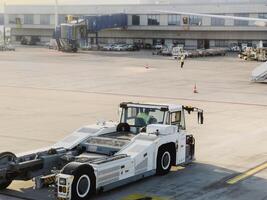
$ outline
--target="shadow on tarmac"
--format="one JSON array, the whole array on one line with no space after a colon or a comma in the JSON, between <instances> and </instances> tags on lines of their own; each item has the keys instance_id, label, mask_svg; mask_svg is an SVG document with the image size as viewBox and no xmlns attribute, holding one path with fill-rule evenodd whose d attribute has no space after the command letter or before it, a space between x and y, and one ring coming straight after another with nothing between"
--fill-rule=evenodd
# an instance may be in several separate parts
<instances>
[{"instance_id":1,"label":"shadow on tarmac","mask_svg":"<svg viewBox=\"0 0 267 200\"><path fill-rule=\"evenodd\" d=\"M170 172L167 176L155 176L144 179L107 192L101 193L94 196L91 200L120 200L130 195L137 194L142 194L148 196L153 196L164 197L164 199L177 200L186 200L190 199L203 200L226 200L230 199L239 200L263 200L267 199L267 180L265 179L253 176L248 178L248 179L233 185L226 184L226 181L239 174L237 172L216 166L200 163L194 163L182 169L174 172ZM1 192L1 194L9 195L23 199L34 200L43 200L52 199L52 192L45 189L34 191L31 187L22 189L20 191L12 190L12 188L16 187L16 181L9 189Z\"/></svg>"}]
</instances>

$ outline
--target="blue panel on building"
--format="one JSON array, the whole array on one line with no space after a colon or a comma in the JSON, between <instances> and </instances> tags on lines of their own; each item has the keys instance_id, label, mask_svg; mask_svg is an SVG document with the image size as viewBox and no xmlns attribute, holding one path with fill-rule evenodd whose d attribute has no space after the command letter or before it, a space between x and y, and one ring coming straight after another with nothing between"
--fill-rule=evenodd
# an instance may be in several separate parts
<instances>
[{"instance_id":1,"label":"blue panel on building","mask_svg":"<svg viewBox=\"0 0 267 200\"><path fill-rule=\"evenodd\" d=\"M61 26L57 26L56 28L56 32L55 30L53 37L54 39L58 39L61 38Z\"/></svg>"},{"instance_id":2,"label":"blue panel on building","mask_svg":"<svg viewBox=\"0 0 267 200\"><path fill-rule=\"evenodd\" d=\"M127 26L127 15L125 14L114 14L110 15L92 16L86 16L82 17L86 20L88 31L91 32L97 32L104 29L115 28L122 28Z\"/></svg>"}]
</instances>

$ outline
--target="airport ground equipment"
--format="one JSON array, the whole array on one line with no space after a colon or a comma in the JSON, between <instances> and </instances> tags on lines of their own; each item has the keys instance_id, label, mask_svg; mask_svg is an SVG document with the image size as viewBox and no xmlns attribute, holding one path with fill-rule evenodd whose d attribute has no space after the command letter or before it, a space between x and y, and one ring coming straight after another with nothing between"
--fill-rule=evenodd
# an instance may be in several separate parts
<instances>
[{"instance_id":1,"label":"airport ground equipment","mask_svg":"<svg viewBox=\"0 0 267 200\"><path fill-rule=\"evenodd\" d=\"M7 45L0 45L0 51L15 51L15 47L9 44L5 44Z\"/></svg>"},{"instance_id":2,"label":"airport ground equipment","mask_svg":"<svg viewBox=\"0 0 267 200\"><path fill-rule=\"evenodd\" d=\"M199 109L190 107L186 107L179 105L122 103L120 107L122 108L121 123L116 127L116 131L107 133L103 135L94 136L83 142L82 147L87 150L78 156L74 161L66 165L57 176L57 185L58 199L71 200L86 200L90 198L93 193L105 191L124 185L155 174L164 175L170 171L171 166L184 165L193 161L195 153L195 141L194 137L186 132L185 119L184 111L190 113L196 111L198 114L199 123L203 123L203 111Z\"/></svg>"},{"instance_id":3,"label":"airport ground equipment","mask_svg":"<svg viewBox=\"0 0 267 200\"><path fill-rule=\"evenodd\" d=\"M246 60L251 60L260 61L264 62L267 61L267 49L265 48L258 48L246 47L244 51L237 56L240 58Z\"/></svg>"},{"instance_id":4,"label":"airport ground equipment","mask_svg":"<svg viewBox=\"0 0 267 200\"><path fill-rule=\"evenodd\" d=\"M267 62L266 62L262 64L252 71L251 81L252 80L254 82L267 82Z\"/></svg>"},{"instance_id":5,"label":"airport ground equipment","mask_svg":"<svg viewBox=\"0 0 267 200\"><path fill-rule=\"evenodd\" d=\"M46 148L18 155L8 152L4 152L0 154L0 190L5 189L11 184L13 180L22 180L26 181L34 178L37 182L37 188L52 182L59 171L61 173L57 175L58 191L58 196L67 199L78 200L85 199L91 195L91 193L97 190L106 190L155 174L164 174L168 173L172 165L182 165L194 161L195 145L194 137L186 132L185 119L185 113L197 112L199 123L203 124L203 111L200 109L180 105L158 104L120 103L120 118L119 122L103 122L83 127L78 129L68 136L54 145Z\"/></svg>"},{"instance_id":6,"label":"airport ground equipment","mask_svg":"<svg viewBox=\"0 0 267 200\"><path fill-rule=\"evenodd\" d=\"M95 40L95 42L98 46L98 32L105 29L120 28L127 28L127 14L112 14L110 15L86 16L79 18L75 18L68 19L66 23L64 23L57 27L54 34L54 38L56 39L59 50L67 52L77 52L80 46L89 46L88 38L91 38L91 40Z\"/></svg>"}]
</instances>

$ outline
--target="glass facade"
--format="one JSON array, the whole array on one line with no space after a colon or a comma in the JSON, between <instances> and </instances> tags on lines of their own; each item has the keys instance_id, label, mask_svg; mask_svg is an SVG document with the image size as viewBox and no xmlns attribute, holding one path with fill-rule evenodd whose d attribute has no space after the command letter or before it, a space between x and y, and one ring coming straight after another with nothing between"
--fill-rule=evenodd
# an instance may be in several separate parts
<instances>
[{"instance_id":1,"label":"glass facade","mask_svg":"<svg viewBox=\"0 0 267 200\"><path fill-rule=\"evenodd\" d=\"M189 20L190 25L195 26L201 26L202 24L202 17L196 16L191 16L190 15Z\"/></svg>"},{"instance_id":2,"label":"glass facade","mask_svg":"<svg viewBox=\"0 0 267 200\"><path fill-rule=\"evenodd\" d=\"M148 25L160 25L160 15L148 15Z\"/></svg>"},{"instance_id":3,"label":"glass facade","mask_svg":"<svg viewBox=\"0 0 267 200\"><path fill-rule=\"evenodd\" d=\"M211 18L211 26L225 26L225 19L219 18Z\"/></svg>"},{"instance_id":4,"label":"glass facade","mask_svg":"<svg viewBox=\"0 0 267 200\"><path fill-rule=\"evenodd\" d=\"M168 15L168 25L180 25L181 16L180 15L176 15L172 14L173 15Z\"/></svg>"},{"instance_id":5,"label":"glass facade","mask_svg":"<svg viewBox=\"0 0 267 200\"><path fill-rule=\"evenodd\" d=\"M34 15L32 14L28 14L24 15L24 24L34 24Z\"/></svg>"},{"instance_id":6,"label":"glass facade","mask_svg":"<svg viewBox=\"0 0 267 200\"><path fill-rule=\"evenodd\" d=\"M140 25L140 16L138 15L132 15L132 25L136 26Z\"/></svg>"},{"instance_id":7,"label":"glass facade","mask_svg":"<svg viewBox=\"0 0 267 200\"><path fill-rule=\"evenodd\" d=\"M50 15L48 14L42 14L44 15L40 15L40 24L43 25L50 25Z\"/></svg>"},{"instance_id":8,"label":"glass facade","mask_svg":"<svg viewBox=\"0 0 267 200\"><path fill-rule=\"evenodd\" d=\"M229 45L227 40L215 40L215 47L228 47Z\"/></svg>"},{"instance_id":9,"label":"glass facade","mask_svg":"<svg viewBox=\"0 0 267 200\"><path fill-rule=\"evenodd\" d=\"M8 16L9 24L16 24L16 21L17 15L11 14L9 15Z\"/></svg>"},{"instance_id":10,"label":"glass facade","mask_svg":"<svg viewBox=\"0 0 267 200\"><path fill-rule=\"evenodd\" d=\"M4 15L2 14L0 14L0 25L4 25Z\"/></svg>"},{"instance_id":11,"label":"glass facade","mask_svg":"<svg viewBox=\"0 0 267 200\"><path fill-rule=\"evenodd\" d=\"M62 14L58 16L58 24L66 23L67 19L66 21L67 15L62 15Z\"/></svg>"},{"instance_id":12,"label":"glass facade","mask_svg":"<svg viewBox=\"0 0 267 200\"><path fill-rule=\"evenodd\" d=\"M260 13L258 16L260 17L258 18L267 19L267 13Z\"/></svg>"},{"instance_id":13,"label":"glass facade","mask_svg":"<svg viewBox=\"0 0 267 200\"><path fill-rule=\"evenodd\" d=\"M234 20L234 26L248 26L249 25L249 21L241 20ZM235 16L240 17L249 17L249 14L247 13L238 13L240 14L235 14Z\"/></svg>"}]
</instances>

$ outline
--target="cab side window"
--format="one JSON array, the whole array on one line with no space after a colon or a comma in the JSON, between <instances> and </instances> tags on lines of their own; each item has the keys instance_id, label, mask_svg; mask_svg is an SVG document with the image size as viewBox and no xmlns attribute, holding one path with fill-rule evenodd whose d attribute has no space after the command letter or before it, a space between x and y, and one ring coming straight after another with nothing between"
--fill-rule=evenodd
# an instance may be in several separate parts
<instances>
[{"instance_id":1,"label":"cab side window","mask_svg":"<svg viewBox=\"0 0 267 200\"><path fill-rule=\"evenodd\" d=\"M176 111L178 112L174 112L170 114L170 120L169 120L171 125L175 125L180 127L179 128L184 130L185 128L184 117L183 119L182 112L180 111Z\"/></svg>"}]
</instances>

